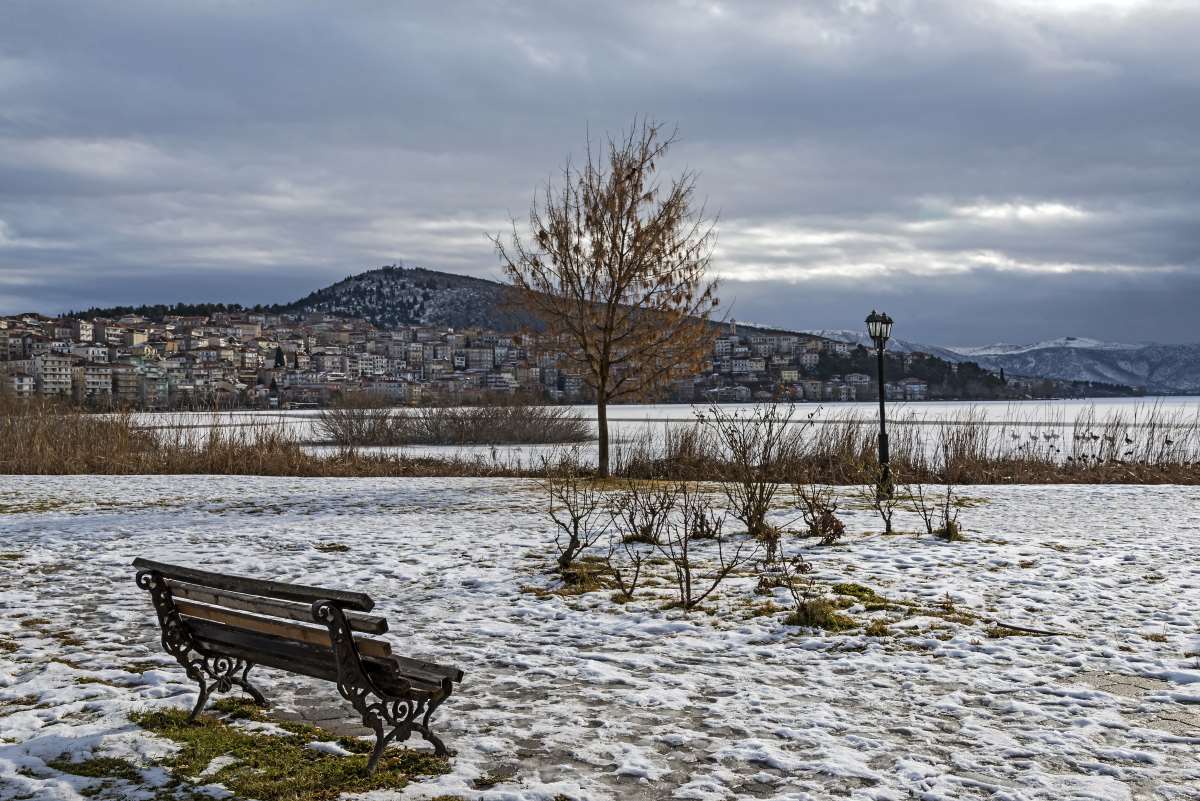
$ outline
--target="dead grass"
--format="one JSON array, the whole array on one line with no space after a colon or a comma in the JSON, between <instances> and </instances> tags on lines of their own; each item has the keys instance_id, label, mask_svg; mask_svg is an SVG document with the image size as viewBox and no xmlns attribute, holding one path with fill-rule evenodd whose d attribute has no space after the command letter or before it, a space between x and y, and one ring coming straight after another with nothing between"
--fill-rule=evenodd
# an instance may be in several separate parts
<instances>
[{"instance_id":1,"label":"dead grass","mask_svg":"<svg viewBox=\"0 0 1200 801\"><path fill-rule=\"evenodd\" d=\"M477 445L579 443L594 439L590 424L568 407L511 404L464 407L427 407L412 409L377 408L333 408L322 411L317 424L318 432L329 441L340 446Z\"/></svg>"},{"instance_id":2,"label":"dead grass","mask_svg":"<svg viewBox=\"0 0 1200 801\"><path fill-rule=\"evenodd\" d=\"M585 476L592 472L569 448L546 464L509 463L494 456L423 457L391 453L366 453L349 446L327 454L313 454L288 429L268 424L201 435L182 427L150 431L140 428L129 413L89 414L68 405L46 401L6 401L0 408L0 474L193 474L319 477L540 477L567 470ZM1069 483L1200 484L1200 420L1151 405L1098 417L1094 409L1084 411L1074 420L991 425L980 410L971 410L937 425L918 425L916 420L897 419L891 437L893 472L907 482L967 484ZM790 438L784 456L765 466L767 479L781 483L798 481L839 485L864 485L878 473L875 421L870 414L854 412L821 418L800 437ZM700 425L669 426L664 438L648 425L642 435L613 444L613 475L636 480L728 481L738 478L738 465L725 454L717 437Z\"/></svg>"}]
</instances>

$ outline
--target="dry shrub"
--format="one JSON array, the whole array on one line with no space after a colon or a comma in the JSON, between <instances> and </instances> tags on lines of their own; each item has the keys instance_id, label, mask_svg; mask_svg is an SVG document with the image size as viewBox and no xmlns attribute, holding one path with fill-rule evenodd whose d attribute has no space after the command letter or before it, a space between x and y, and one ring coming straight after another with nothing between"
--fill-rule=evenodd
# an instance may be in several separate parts
<instances>
[{"instance_id":1,"label":"dry shrub","mask_svg":"<svg viewBox=\"0 0 1200 801\"><path fill-rule=\"evenodd\" d=\"M892 470L913 482L971 484L1062 483L1161 483L1200 484L1200 415L1166 410L1159 404L1147 404L1130 410L1116 409L1100 417L1093 406L1080 412L1073 421L1046 417L1042 406L1029 411L1015 405L1002 424L993 420L980 408L969 408L944 420L929 421L916 411L902 412L889 422ZM880 471L877 454L878 423L875 414L850 410L823 416L814 414L809 425L784 448L786 452L762 478L781 483L801 474L816 484L861 485L876 482ZM675 425L657 439L649 426L616 462L615 472L633 477L688 480L735 481L740 470L723 445L723 436L709 427Z\"/></svg>"},{"instance_id":2,"label":"dry shrub","mask_svg":"<svg viewBox=\"0 0 1200 801\"><path fill-rule=\"evenodd\" d=\"M624 488L612 498L610 506L613 519L620 531L622 541L626 543L637 543L656 544L670 514L675 508L679 494L679 486L675 484L641 482L629 480L625 482Z\"/></svg>"},{"instance_id":3,"label":"dry shrub","mask_svg":"<svg viewBox=\"0 0 1200 801\"><path fill-rule=\"evenodd\" d=\"M554 544L558 553L557 565L565 580L570 581L574 576L573 571L577 559L600 539L611 523L611 516L608 511L603 493L588 480L572 472L548 475L543 481L543 488L548 494L548 513L557 528Z\"/></svg>"},{"instance_id":4,"label":"dry shrub","mask_svg":"<svg viewBox=\"0 0 1200 801\"><path fill-rule=\"evenodd\" d=\"M798 483L794 485L795 496L800 500L803 519L807 528L807 536L818 538L820 545L833 545L845 534L845 525L836 514L838 506L836 492L832 487L809 483Z\"/></svg>"},{"instance_id":5,"label":"dry shrub","mask_svg":"<svg viewBox=\"0 0 1200 801\"><path fill-rule=\"evenodd\" d=\"M739 541L731 551L727 546L727 539L723 533L724 515L716 511L710 499L701 492L681 485L675 514L671 515L656 545L657 549L669 562L675 574L679 606L686 612L692 610L710 596L733 571L753 558L758 546L751 540ZM692 547L698 539L711 539L716 545L716 564L696 560ZM704 537L697 537L697 532L704 532Z\"/></svg>"},{"instance_id":6,"label":"dry shrub","mask_svg":"<svg viewBox=\"0 0 1200 801\"><path fill-rule=\"evenodd\" d=\"M792 610L784 620L785 624L789 625L818 628L830 631L842 631L856 626L853 619L839 612L813 578L804 576L813 568L801 557L797 556L790 559L780 559L766 575L775 579L776 585L786 588L792 600ZM764 578L760 576L760 587Z\"/></svg>"},{"instance_id":7,"label":"dry shrub","mask_svg":"<svg viewBox=\"0 0 1200 801\"><path fill-rule=\"evenodd\" d=\"M792 428L795 406L772 404L755 405L750 411L732 410L714 404L697 416L700 424L718 444L725 460L726 467L721 477L721 488L728 502L731 515L745 525L749 535L766 544L768 561L775 557L780 535L778 528L766 522L779 486L779 477L794 460L799 448L803 430L811 421L811 417L801 425Z\"/></svg>"},{"instance_id":8,"label":"dry shrub","mask_svg":"<svg viewBox=\"0 0 1200 801\"><path fill-rule=\"evenodd\" d=\"M494 405L470 407L426 407L414 409L357 408L340 407L323 410L317 422L318 433L340 446L485 445L568 443L584 442L594 438L589 424L568 407L513 405Z\"/></svg>"}]
</instances>

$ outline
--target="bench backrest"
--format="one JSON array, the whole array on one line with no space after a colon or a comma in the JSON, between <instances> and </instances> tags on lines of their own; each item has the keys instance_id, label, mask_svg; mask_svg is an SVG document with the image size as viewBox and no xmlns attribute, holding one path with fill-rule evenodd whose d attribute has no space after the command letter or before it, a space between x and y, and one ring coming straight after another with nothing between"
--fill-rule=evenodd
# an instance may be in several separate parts
<instances>
[{"instance_id":1,"label":"bench backrest","mask_svg":"<svg viewBox=\"0 0 1200 801\"><path fill-rule=\"evenodd\" d=\"M358 652L364 657L376 659L392 658L390 643L368 635L385 633L388 629L386 618L363 613L375 606L370 596L362 593L215 573L139 558L133 564L139 571L157 573L162 577L174 606L199 648L214 654L224 654L260 664L336 681L337 672L328 628L313 620L311 604L319 600L336 601L346 612Z\"/></svg>"}]
</instances>

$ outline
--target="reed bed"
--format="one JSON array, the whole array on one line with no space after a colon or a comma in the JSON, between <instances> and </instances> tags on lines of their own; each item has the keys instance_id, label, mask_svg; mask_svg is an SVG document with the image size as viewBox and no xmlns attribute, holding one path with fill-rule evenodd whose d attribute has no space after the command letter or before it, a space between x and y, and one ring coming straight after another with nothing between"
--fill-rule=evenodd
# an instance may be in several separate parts
<instances>
[{"instance_id":1,"label":"reed bed","mask_svg":"<svg viewBox=\"0 0 1200 801\"><path fill-rule=\"evenodd\" d=\"M336 408L324 410L317 420L317 433L328 441L341 446L472 445L513 445L579 443L595 439L590 424L565 407L521 405L491 405L472 407L426 407L414 409L367 408Z\"/></svg>"},{"instance_id":2,"label":"reed bed","mask_svg":"<svg viewBox=\"0 0 1200 801\"><path fill-rule=\"evenodd\" d=\"M1072 419L1021 419L1020 413L1007 415L1003 422L990 421L980 409L969 409L949 419L929 421L914 411L888 423L892 470L897 481L969 484L1071 483L1200 484L1200 415L1164 411L1160 406L1150 405L1099 417L1092 407ZM774 481L852 485L873 483L879 474L877 418L868 413L843 412L796 423L783 435L788 441L764 469ZM615 446L613 462L615 474L639 479L728 480L736 474L739 464L730 456L719 428L701 422L664 429L660 434L649 427Z\"/></svg>"},{"instance_id":3,"label":"reed bed","mask_svg":"<svg viewBox=\"0 0 1200 801\"><path fill-rule=\"evenodd\" d=\"M246 428L197 430L181 425L153 431L140 428L130 413L88 414L65 404L39 402L5 404L0 410L0 473L35 475L201 474L317 477L532 476L564 468L556 458L531 467L481 456L434 457L387 453L371 453L343 447L330 455L313 454L302 441L279 424L263 424Z\"/></svg>"},{"instance_id":4,"label":"reed bed","mask_svg":"<svg viewBox=\"0 0 1200 801\"><path fill-rule=\"evenodd\" d=\"M0 401L0 474L219 474L328 477L431 476L536 477L567 470L582 476L593 470L587 451L578 446L555 448L534 463L496 447L486 454L416 455L399 448L380 453L349 444L320 454L279 423L232 429L196 429L182 425L147 431L127 413L88 414L62 403ZM1089 408L1072 419L1022 419L1014 412L1003 423L987 420L980 409L969 409L948 420L926 420L911 411L889 423L893 472L896 482L948 482L956 484L1024 484L1057 483L1200 484L1200 415L1169 413L1154 404L1102 415ZM870 484L878 474L876 418L870 413L841 413L794 420L770 434L779 440L762 472L773 481L849 485ZM728 480L738 476L739 462L732 458L719 428L711 420L658 427L652 424L613 444L612 464L614 477L695 481Z\"/></svg>"}]
</instances>

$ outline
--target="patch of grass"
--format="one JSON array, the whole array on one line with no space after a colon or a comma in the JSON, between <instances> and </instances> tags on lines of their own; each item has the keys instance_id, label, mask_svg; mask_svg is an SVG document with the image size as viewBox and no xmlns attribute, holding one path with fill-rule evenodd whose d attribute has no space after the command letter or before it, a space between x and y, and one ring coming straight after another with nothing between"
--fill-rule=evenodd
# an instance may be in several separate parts
<instances>
[{"instance_id":1,"label":"patch of grass","mask_svg":"<svg viewBox=\"0 0 1200 801\"><path fill-rule=\"evenodd\" d=\"M82 676L74 679L74 683L78 685L103 685L113 687L119 686L114 682L94 676Z\"/></svg>"},{"instance_id":2,"label":"patch of grass","mask_svg":"<svg viewBox=\"0 0 1200 801\"><path fill-rule=\"evenodd\" d=\"M19 644L10 638L4 636L0 636L0 653L12 653L19 649Z\"/></svg>"},{"instance_id":3,"label":"patch of grass","mask_svg":"<svg viewBox=\"0 0 1200 801\"><path fill-rule=\"evenodd\" d=\"M938 529L935 534L938 538L948 542L961 542L967 540L958 522L953 520L948 520L942 528Z\"/></svg>"},{"instance_id":4,"label":"patch of grass","mask_svg":"<svg viewBox=\"0 0 1200 801\"><path fill-rule=\"evenodd\" d=\"M1165 632L1151 632L1153 633L1142 634L1143 639L1154 642L1160 643L1164 643L1168 641L1168 638Z\"/></svg>"},{"instance_id":5,"label":"patch of grass","mask_svg":"<svg viewBox=\"0 0 1200 801\"><path fill-rule=\"evenodd\" d=\"M871 637L883 637L890 636L891 633L885 621L881 619L874 619L864 628L864 634Z\"/></svg>"},{"instance_id":6,"label":"patch of grass","mask_svg":"<svg viewBox=\"0 0 1200 801\"><path fill-rule=\"evenodd\" d=\"M19 624L23 628L36 628L50 624L50 620L46 618L33 616L22 619Z\"/></svg>"},{"instance_id":7,"label":"patch of grass","mask_svg":"<svg viewBox=\"0 0 1200 801\"><path fill-rule=\"evenodd\" d=\"M512 779L516 772L511 768L500 768L491 770L473 780L473 787L478 790L485 790Z\"/></svg>"},{"instance_id":8,"label":"patch of grass","mask_svg":"<svg viewBox=\"0 0 1200 801\"><path fill-rule=\"evenodd\" d=\"M61 664L74 669L83 671L89 669L81 662L60 656L55 656L48 661Z\"/></svg>"},{"instance_id":9,"label":"patch of grass","mask_svg":"<svg viewBox=\"0 0 1200 801\"><path fill-rule=\"evenodd\" d=\"M1012 637L1049 636L1037 633L1015 629L999 624L993 624L986 629L985 633L988 638L995 639Z\"/></svg>"},{"instance_id":10,"label":"patch of grass","mask_svg":"<svg viewBox=\"0 0 1200 801\"><path fill-rule=\"evenodd\" d=\"M23 554L11 552L0 552L0 562L13 562L23 560Z\"/></svg>"},{"instance_id":11,"label":"patch of grass","mask_svg":"<svg viewBox=\"0 0 1200 801\"><path fill-rule=\"evenodd\" d=\"M749 619L773 615L785 609L770 601L758 604L753 604L746 610L745 617Z\"/></svg>"},{"instance_id":12,"label":"patch of grass","mask_svg":"<svg viewBox=\"0 0 1200 801\"><path fill-rule=\"evenodd\" d=\"M836 594L850 596L864 602L877 600L881 598L876 591L864 585L851 582L845 582L832 585L831 590Z\"/></svg>"},{"instance_id":13,"label":"patch of grass","mask_svg":"<svg viewBox=\"0 0 1200 801\"><path fill-rule=\"evenodd\" d=\"M0 710L7 710L16 709L24 707L37 707L39 703L39 697L31 695L27 695L10 699L0 700Z\"/></svg>"},{"instance_id":14,"label":"patch of grass","mask_svg":"<svg viewBox=\"0 0 1200 801\"><path fill-rule=\"evenodd\" d=\"M316 550L325 553L333 553L348 552L350 547L341 543L335 542L331 542L327 543L320 543L313 546Z\"/></svg>"},{"instance_id":15,"label":"patch of grass","mask_svg":"<svg viewBox=\"0 0 1200 801\"><path fill-rule=\"evenodd\" d=\"M553 592L560 595L578 595L611 588L612 582L609 577L607 565L602 558L586 556L576 560L570 567L562 571L564 586Z\"/></svg>"},{"instance_id":16,"label":"patch of grass","mask_svg":"<svg viewBox=\"0 0 1200 801\"><path fill-rule=\"evenodd\" d=\"M828 599L818 598L803 601L795 610L786 617L784 621L785 625L812 627L834 632L849 630L857 627L857 623L852 618L837 611Z\"/></svg>"},{"instance_id":17,"label":"patch of grass","mask_svg":"<svg viewBox=\"0 0 1200 801\"><path fill-rule=\"evenodd\" d=\"M138 782L142 779L141 771L133 764L125 760L112 757L94 757L80 761L73 761L68 754L64 754L46 763L48 767L64 773L91 778L120 779L132 782Z\"/></svg>"},{"instance_id":18,"label":"patch of grass","mask_svg":"<svg viewBox=\"0 0 1200 801\"><path fill-rule=\"evenodd\" d=\"M238 760L205 777L205 781L221 783L236 796L264 801L332 801L345 793L361 793L379 789L400 789L415 777L441 774L450 770L446 760L425 752L393 748L386 751L373 777L366 776L366 753L340 756L307 749L307 742L337 740L344 748L351 744L358 750L371 750L368 744L352 738L337 738L310 725L273 721L289 732L286 736L251 732L206 714L190 725L185 710L167 709L130 715L135 724L177 743L181 748L163 763L178 780L200 774L216 757L228 755ZM260 709L240 699L223 699L213 706L234 719L264 719Z\"/></svg>"}]
</instances>

